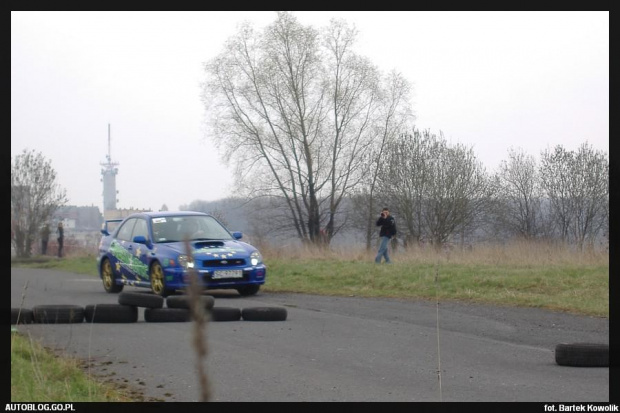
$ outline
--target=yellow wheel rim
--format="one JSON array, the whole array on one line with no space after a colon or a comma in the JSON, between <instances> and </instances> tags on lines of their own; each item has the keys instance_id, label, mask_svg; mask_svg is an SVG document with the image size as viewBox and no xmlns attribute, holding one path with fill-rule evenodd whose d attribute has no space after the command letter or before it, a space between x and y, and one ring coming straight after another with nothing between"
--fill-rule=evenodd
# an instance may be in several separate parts
<instances>
[{"instance_id":1,"label":"yellow wheel rim","mask_svg":"<svg viewBox=\"0 0 620 413\"><path fill-rule=\"evenodd\" d=\"M102 267L102 277L104 286L106 290L107 290L111 289L114 284L114 280L113 276L112 269L110 262L107 259L103 262Z\"/></svg>"},{"instance_id":2,"label":"yellow wheel rim","mask_svg":"<svg viewBox=\"0 0 620 413\"><path fill-rule=\"evenodd\" d=\"M161 295L164 290L164 274L161 265L157 263L154 263L151 269L151 282L152 290L157 294Z\"/></svg>"}]
</instances>

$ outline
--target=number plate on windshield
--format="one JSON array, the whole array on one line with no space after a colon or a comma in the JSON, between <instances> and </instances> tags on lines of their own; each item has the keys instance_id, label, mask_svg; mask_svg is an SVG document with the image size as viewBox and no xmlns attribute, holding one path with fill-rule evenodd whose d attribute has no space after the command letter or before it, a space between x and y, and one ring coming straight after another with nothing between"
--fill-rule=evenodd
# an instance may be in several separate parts
<instances>
[{"instance_id":1,"label":"number plate on windshield","mask_svg":"<svg viewBox=\"0 0 620 413\"><path fill-rule=\"evenodd\" d=\"M214 271L214 272L211 278L213 279L217 279L238 278L242 278L243 276L242 270L221 270L217 271Z\"/></svg>"}]
</instances>

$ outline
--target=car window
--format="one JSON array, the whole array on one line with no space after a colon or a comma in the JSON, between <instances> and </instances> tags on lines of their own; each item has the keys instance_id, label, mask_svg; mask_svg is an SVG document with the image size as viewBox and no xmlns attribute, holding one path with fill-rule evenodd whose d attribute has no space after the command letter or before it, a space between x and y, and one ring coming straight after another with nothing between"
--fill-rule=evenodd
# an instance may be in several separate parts
<instances>
[{"instance_id":1,"label":"car window","mask_svg":"<svg viewBox=\"0 0 620 413\"><path fill-rule=\"evenodd\" d=\"M130 241L132 240L131 236L133 229L134 226L137 220L134 218L127 220L126 222L122 224L117 235L117 239L121 240Z\"/></svg>"},{"instance_id":2,"label":"car window","mask_svg":"<svg viewBox=\"0 0 620 413\"><path fill-rule=\"evenodd\" d=\"M157 217L152 219L153 242L169 242L178 241L176 231L176 225L170 220L165 217Z\"/></svg>"},{"instance_id":3,"label":"car window","mask_svg":"<svg viewBox=\"0 0 620 413\"><path fill-rule=\"evenodd\" d=\"M204 231L206 237L216 239L231 239L230 233L217 221L210 217L206 217L208 218L200 220L201 231Z\"/></svg>"},{"instance_id":4,"label":"car window","mask_svg":"<svg viewBox=\"0 0 620 413\"><path fill-rule=\"evenodd\" d=\"M137 219L136 222L133 232L132 239L136 237L137 236L143 236L148 240L149 238L148 233L148 229L147 225L146 220L142 219Z\"/></svg>"},{"instance_id":5,"label":"car window","mask_svg":"<svg viewBox=\"0 0 620 413\"><path fill-rule=\"evenodd\" d=\"M191 240L208 240L233 239L228 231L212 217L208 216L168 216L166 217L157 217L152 219L153 241L157 243L182 241L187 238Z\"/></svg>"},{"instance_id":6,"label":"car window","mask_svg":"<svg viewBox=\"0 0 620 413\"><path fill-rule=\"evenodd\" d=\"M103 224L106 225L107 225L107 230L109 234L113 234L115 231L119 226L121 222L122 221L105 221L107 222Z\"/></svg>"}]
</instances>

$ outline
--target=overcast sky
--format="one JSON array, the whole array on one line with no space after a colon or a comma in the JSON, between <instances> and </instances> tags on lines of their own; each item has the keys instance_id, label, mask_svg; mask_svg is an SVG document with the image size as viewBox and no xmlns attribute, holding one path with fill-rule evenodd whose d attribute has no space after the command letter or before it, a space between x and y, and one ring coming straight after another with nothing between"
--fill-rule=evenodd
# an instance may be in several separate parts
<instances>
[{"instance_id":1,"label":"overcast sky","mask_svg":"<svg viewBox=\"0 0 620 413\"><path fill-rule=\"evenodd\" d=\"M197 199L214 200L234 194L231 169L224 165L203 127L204 115L200 85L204 80L203 64L221 52L225 40L236 32L238 24L248 19L259 29L275 20L276 12L15 12L11 13L11 158L28 149L38 150L50 160L69 199L69 205L103 207L101 167L108 153L108 123L111 127L111 157L120 170L117 176L118 208L160 209L163 204L174 210ZM572 151L586 141L597 150L609 151L609 12L418 12L414 11L348 12L293 12L301 23L322 27L332 18L344 18L360 31L356 52L369 58L385 72L396 69L414 84L413 103L417 128L443 132L448 141L470 145L489 171L495 171L510 147L521 148L538 159L541 151L559 144Z\"/></svg>"}]
</instances>

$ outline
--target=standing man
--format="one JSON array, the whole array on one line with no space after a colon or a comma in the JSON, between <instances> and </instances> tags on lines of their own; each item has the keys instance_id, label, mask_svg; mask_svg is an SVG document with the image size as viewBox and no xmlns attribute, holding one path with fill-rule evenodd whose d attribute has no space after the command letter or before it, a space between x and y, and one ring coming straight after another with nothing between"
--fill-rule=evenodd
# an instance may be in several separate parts
<instances>
[{"instance_id":1,"label":"standing man","mask_svg":"<svg viewBox=\"0 0 620 413\"><path fill-rule=\"evenodd\" d=\"M389 242L397 233L395 220L390 214L389 210L386 206L382 211L381 214L376 223L376 226L381 226L380 233L380 244L378 252L374 262L381 263L382 258L385 258L385 263L391 263L391 261L388 252L388 248Z\"/></svg>"},{"instance_id":2,"label":"standing man","mask_svg":"<svg viewBox=\"0 0 620 413\"><path fill-rule=\"evenodd\" d=\"M64 230L63 226L62 221L59 221L57 229L58 237L57 239L58 243L58 258L62 257L62 252L64 240Z\"/></svg>"},{"instance_id":3,"label":"standing man","mask_svg":"<svg viewBox=\"0 0 620 413\"><path fill-rule=\"evenodd\" d=\"M51 231L48 223L45 223L41 230L41 244L42 255L46 255L49 238Z\"/></svg>"}]
</instances>

